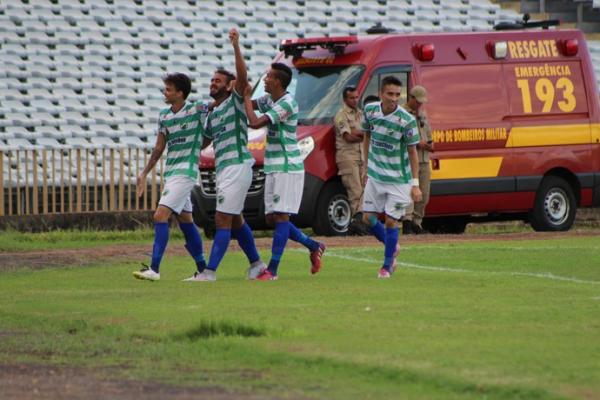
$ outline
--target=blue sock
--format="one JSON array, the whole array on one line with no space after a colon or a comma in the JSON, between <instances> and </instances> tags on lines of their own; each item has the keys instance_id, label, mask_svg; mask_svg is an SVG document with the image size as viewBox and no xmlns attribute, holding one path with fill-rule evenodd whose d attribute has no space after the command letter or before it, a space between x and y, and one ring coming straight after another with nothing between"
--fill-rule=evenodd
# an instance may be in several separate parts
<instances>
[{"instance_id":1,"label":"blue sock","mask_svg":"<svg viewBox=\"0 0 600 400\"><path fill-rule=\"evenodd\" d=\"M207 268L211 270L216 271L228 247L231 236L231 229L217 229L215 235Z\"/></svg>"},{"instance_id":2,"label":"blue sock","mask_svg":"<svg viewBox=\"0 0 600 400\"><path fill-rule=\"evenodd\" d=\"M169 223L154 223L155 235L153 248L152 255L152 259L150 268L154 271L158 273L159 271L160 263L167 245L169 237Z\"/></svg>"},{"instance_id":3,"label":"blue sock","mask_svg":"<svg viewBox=\"0 0 600 400\"><path fill-rule=\"evenodd\" d=\"M206 262L204 256L203 250L202 241L197 228L194 223L180 223L179 226L181 230L184 234L186 242L185 247L194 260L196 264L198 271L200 272L206 268Z\"/></svg>"},{"instance_id":4,"label":"blue sock","mask_svg":"<svg viewBox=\"0 0 600 400\"><path fill-rule=\"evenodd\" d=\"M241 247L248 259L251 264L261 259L257 251L253 235L251 230L248 224L244 222L244 225L240 228L232 231L232 236L236 238L240 247Z\"/></svg>"},{"instance_id":5,"label":"blue sock","mask_svg":"<svg viewBox=\"0 0 600 400\"><path fill-rule=\"evenodd\" d=\"M385 243L385 230L383 225L374 215L370 215L369 218L369 222L370 224L369 229L370 231L380 242Z\"/></svg>"},{"instance_id":6,"label":"blue sock","mask_svg":"<svg viewBox=\"0 0 600 400\"><path fill-rule=\"evenodd\" d=\"M278 266L284 251L289 235L290 228L290 224L287 220L286 222L282 222L276 223L275 230L273 235L272 252L272 256L268 266L268 270L274 275L277 275Z\"/></svg>"},{"instance_id":7,"label":"blue sock","mask_svg":"<svg viewBox=\"0 0 600 400\"><path fill-rule=\"evenodd\" d=\"M399 230L398 228L386 228L385 233L385 242L384 263L383 267L389 271L393 261L393 255L395 251L398 240Z\"/></svg>"},{"instance_id":8,"label":"blue sock","mask_svg":"<svg viewBox=\"0 0 600 400\"><path fill-rule=\"evenodd\" d=\"M289 222L289 238L294 241L301 243L311 251L316 251L319 247L319 243L313 240L296 227L293 223Z\"/></svg>"}]
</instances>

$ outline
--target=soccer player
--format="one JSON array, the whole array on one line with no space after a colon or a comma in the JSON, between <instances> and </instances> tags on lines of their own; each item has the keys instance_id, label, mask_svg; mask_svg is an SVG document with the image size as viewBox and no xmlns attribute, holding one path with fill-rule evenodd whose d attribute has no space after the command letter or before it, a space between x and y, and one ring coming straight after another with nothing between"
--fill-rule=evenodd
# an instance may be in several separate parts
<instances>
[{"instance_id":1,"label":"soccer player","mask_svg":"<svg viewBox=\"0 0 600 400\"><path fill-rule=\"evenodd\" d=\"M246 66L239 45L239 32L233 28L228 35L234 49L237 78L228 71L220 69L215 72L211 80L210 95L214 100L213 107L207 118L204 135L208 139L202 146L207 146L212 140L215 152L217 200L215 218L216 232L207 268L201 272L197 272L185 281L215 281L217 268L225 253L232 236L236 237L240 246L246 254L250 263L248 278L253 280L266 265L260 260L251 230L242 215L245 198L252 181L252 168L254 160L247 148L247 122L243 102L243 95L248 83Z\"/></svg>"},{"instance_id":2,"label":"soccer player","mask_svg":"<svg viewBox=\"0 0 600 400\"><path fill-rule=\"evenodd\" d=\"M296 214L299 209L303 191L304 179L304 165L297 142L296 132L298 116L298 106L292 95L286 91L292 79L292 71L284 64L274 62L264 79L265 90L268 94L253 101L247 89L244 103L250 128L259 128L268 125L267 144L265 154L264 169L266 176L264 196L266 220L275 227L272 246L272 256L267 269L263 270L257 280L276 280L278 276L278 267L287 242L289 238L302 244L310 250L311 272L314 274L320 271L322 254L325 250L325 245L313 240L300 231L294 224L289 221L290 214ZM254 112L255 107L265 115L258 117Z\"/></svg>"},{"instance_id":3,"label":"soccer player","mask_svg":"<svg viewBox=\"0 0 600 400\"><path fill-rule=\"evenodd\" d=\"M203 124L210 106L203 102L188 102L187 98L191 90L191 81L185 74L175 73L163 77L164 87L163 93L165 103L171 106L160 111L158 119L158 136L149 161L137 179L137 196L141 197L147 188L146 177L160 159L166 147L167 149L166 168L164 174L166 182L153 218L155 233L151 264L133 273L134 277L145 280L156 281L160 279L159 269L161 260L169 239L169 218L174 212L186 241L185 247L193 258L199 271L206 267L200 235L192 220L192 204L190 195L198 176L198 159L201 146L200 138L203 132Z\"/></svg>"},{"instance_id":4,"label":"soccer player","mask_svg":"<svg viewBox=\"0 0 600 400\"><path fill-rule=\"evenodd\" d=\"M405 213L405 209L414 201L419 201L421 197L418 178L418 170L419 164L416 146L419 142L419 135L414 117L398 105L401 94L401 82L393 76L387 76L382 80L380 90L380 102L371 103L365 106L362 127L368 137L365 142L365 153L368 154L367 181L364 194L363 207L363 220L375 237L384 244L384 261L377 278L390 278L396 267L396 257L399 250L398 243L398 222ZM385 213L385 228L377 217L377 213Z\"/></svg>"}]
</instances>

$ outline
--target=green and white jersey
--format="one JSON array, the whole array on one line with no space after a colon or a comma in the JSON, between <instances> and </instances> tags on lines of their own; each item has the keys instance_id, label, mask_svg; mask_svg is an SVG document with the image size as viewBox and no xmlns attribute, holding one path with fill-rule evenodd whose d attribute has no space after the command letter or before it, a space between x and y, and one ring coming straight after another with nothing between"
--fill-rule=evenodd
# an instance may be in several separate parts
<instances>
[{"instance_id":1,"label":"green and white jersey","mask_svg":"<svg viewBox=\"0 0 600 400\"><path fill-rule=\"evenodd\" d=\"M167 144L167 154L166 165L164 175L166 179L173 176L186 176L195 180L198 178L198 162L201 146L201 136L204 129L203 127L208 110L208 104L204 102L186 102L180 111L175 113L169 108L161 110L158 120L158 133L165 136Z\"/></svg>"},{"instance_id":2,"label":"green and white jersey","mask_svg":"<svg viewBox=\"0 0 600 400\"><path fill-rule=\"evenodd\" d=\"M228 166L242 164L253 164L254 160L247 148L247 120L242 97L238 93L233 90L231 95L224 101L207 115L204 135L213 140L213 145L215 152L215 160L216 170L219 171Z\"/></svg>"},{"instance_id":3,"label":"green and white jersey","mask_svg":"<svg viewBox=\"0 0 600 400\"><path fill-rule=\"evenodd\" d=\"M277 172L296 173L304 173L304 167L303 160L301 156L297 141L296 131L298 118L298 106L296 101L288 92L274 103L270 95L266 95L256 99L259 111L267 115L270 121L268 125L267 143L265 153L264 170L265 174Z\"/></svg>"},{"instance_id":4,"label":"green and white jersey","mask_svg":"<svg viewBox=\"0 0 600 400\"><path fill-rule=\"evenodd\" d=\"M410 183L412 176L407 146L416 145L419 141L419 136L415 118L405 110L398 106L396 110L388 115L384 115L380 103L373 103L365 106L362 125L363 130L370 132L370 144L368 158L368 177L376 182L401 184Z\"/></svg>"}]
</instances>

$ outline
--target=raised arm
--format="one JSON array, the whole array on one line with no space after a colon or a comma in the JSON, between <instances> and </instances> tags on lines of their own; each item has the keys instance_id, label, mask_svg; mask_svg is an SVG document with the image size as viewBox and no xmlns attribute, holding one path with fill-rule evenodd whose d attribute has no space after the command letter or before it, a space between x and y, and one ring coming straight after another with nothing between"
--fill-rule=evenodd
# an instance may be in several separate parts
<instances>
[{"instance_id":1,"label":"raised arm","mask_svg":"<svg viewBox=\"0 0 600 400\"><path fill-rule=\"evenodd\" d=\"M242 56L239 44L239 32L234 28L232 28L229 33L229 38L232 44L234 51L235 58L236 74L235 89L238 94L243 95L245 90L248 85L247 70L244 58Z\"/></svg>"},{"instance_id":2,"label":"raised arm","mask_svg":"<svg viewBox=\"0 0 600 400\"><path fill-rule=\"evenodd\" d=\"M249 86L247 86L244 92L244 103L246 114L248 121L248 125L250 128L257 129L267 125L271 121L267 115L263 115L259 118L256 114L254 110L256 102L251 100L251 90Z\"/></svg>"}]
</instances>

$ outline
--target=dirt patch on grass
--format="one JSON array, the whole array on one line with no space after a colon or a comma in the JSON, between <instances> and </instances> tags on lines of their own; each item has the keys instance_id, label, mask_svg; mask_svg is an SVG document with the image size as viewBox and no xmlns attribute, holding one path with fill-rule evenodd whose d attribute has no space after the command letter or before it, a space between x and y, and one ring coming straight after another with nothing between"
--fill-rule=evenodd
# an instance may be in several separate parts
<instances>
[{"instance_id":1,"label":"dirt patch on grass","mask_svg":"<svg viewBox=\"0 0 600 400\"><path fill-rule=\"evenodd\" d=\"M247 400L262 399L266 397L228 391L222 388L208 387L210 388L185 387L145 381L115 379L106 377L106 371L81 368L66 367L31 364L0 364L0 398L5 399L26 400L33 399L37 400L56 399L70 400L79 399L93 400L98 399L129 399L160 400L167 399L182 400L203 399L226 400Z\"/></svg>"},{"instance_id":2,"label":"dirt patch on grass","mask_svg":"<svg viewBox=\"0 0 600 400\"><path fill-rule=\"evenodd\" d=\"M144 245L114 244L105 246L75 249L50 249L42 251L20 252L0 252L0 272L22 268L38 268L99 265L103 263L135 261L145 262L149 260L152 247L152 242ZM482 242L504 240L514 241L527 240L542 240L579 237L600 236L600 229L589 230L573 230L566 232L554 232L542 233L538 232L485 234L435 235L430 234L401 236L400 241L401 245L457 243L478 241ZM315 239L323 242L329 247L356 247L381 246L373 236L353 236L351 237L316 237ZM186 251L180 243L171 243L168 248L166 256L173 255L187 255ZM272 238L256 238L256 244L259 249L270 249ZM205 254L209 254L212 241L204 241ZM229 250L240 251L236 241L232 240ZM302 247L297 243L288 240L288 246L292 248Z\"/></svg>"}]
</instances>

